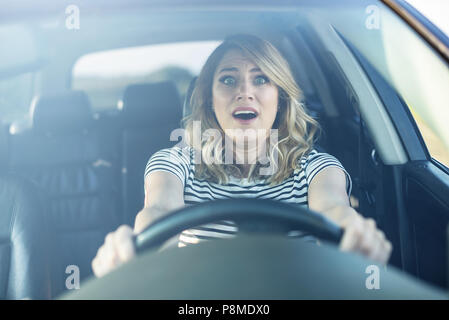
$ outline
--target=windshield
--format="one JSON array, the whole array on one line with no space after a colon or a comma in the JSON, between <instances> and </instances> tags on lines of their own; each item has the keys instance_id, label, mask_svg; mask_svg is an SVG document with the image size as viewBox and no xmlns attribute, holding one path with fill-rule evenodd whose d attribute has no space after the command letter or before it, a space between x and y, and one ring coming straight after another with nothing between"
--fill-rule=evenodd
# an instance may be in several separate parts
<instances>
[{"instance_id":1,"label":"windshield","mask_svg":"<svg viewBox=\"0 0 449 320\"><path fill-rule=\"evenodd\" d=\"M285 202L321 213L336 210L326 218L357 212L382 242L392 239L394 265L403 267L404 224L410 224L411 234L420 228L422 221L406 215L405 210L435 213L426 228L446 227L445 212L430 192L421 192L419 178L404 175L422 162L439 172L449 173L449 89L449 65L447 59L380 0L298 0L225 2L202 0L191 2L165 1L84 1L83 5L59 3L55 0L43 0L49 6L23 1L7 5L8 10L0 12L0 43L7 44L0 49L0 130L7 132L7 157L0 157L8 171L31 179L48 197L45 216L54 232L53 245L59 249L50 260L56 295L79 287L79 282L92 276L92 262L106 236L122 225L128 226L128 235L140 232L166 214L207 202L245 197ZM180 228L173 241L179 248L222 237L235 237L240 229L237 222L225 219L208 225ZM242 135L242 128L267 130L266 140ZM244 149L261 141L265 150L253 157ZM223 41L243 50L226 50L213 56L214 51ZM440 231L436 241L439 263L445 249ZM388 261L392 247L384 245L385 253L380 261ZM299 238L309 236L294 229L288 235ZM220 138L233 138L235 143L220 145ZM145 219L137 219L139 213L155 211ZM438 284L442 284L442 275L430 269L426 275L438 274ZM193 136L193 142L185 148L185 136ZM420 186L409 187L408 182L416 180ZM17 33L8 31L11 26L19 26ZM256 43L253 48L246 50L245 43ZM322 193L313 192L312 181ZM422 202L422 207L413 206L414 200ZM441 186L429 178L428 185ZM319 202L328 197L331 204ZM234 151L234 145L245 146Z\"/></svg>"}]
</instances>

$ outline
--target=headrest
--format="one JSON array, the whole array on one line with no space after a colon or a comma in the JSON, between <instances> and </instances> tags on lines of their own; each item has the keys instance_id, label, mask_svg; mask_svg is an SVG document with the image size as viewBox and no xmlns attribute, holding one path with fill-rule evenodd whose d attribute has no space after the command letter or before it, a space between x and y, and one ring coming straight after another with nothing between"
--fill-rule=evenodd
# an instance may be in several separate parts
<instances>
[{"instance_id":1,"label":"headrest","mask_svg":"<svg viewBox=\"0 0 449 320\"><path fill-rule=\"evenodd\" d=\"M38 97L33 100L30 111L32 122L32 128L34 132L55 134L80 132L92 125L93 117L90 103L86 94L81 91L68 91L52 95L47 95Z\"/></svg>"},{"instance_id":2,"label":"headrest","mask_svg":"<svg viewBox=\"0 0 449 320\"><path fill-rule=\"evenodd\" d=\"M183 108L183 118L191 114L192 110L191 109L190 101L195 85L196 81L198 77L194 77L190 82L184 101Z\"/></svg>"},{"instance_id":3,"label":"headrest","mask_svg":"<svg viewBox=\"0 0 449 320\"><path fill-rule=\"evenodd\" d=\"M134 127L163 126L169 124L178 123L182 115L182 109L179 94L173 82L161 82L157 83L149 83L135 84L128 86L125 90L123 98L123 117L125 122L125 126L130 127Z\"/></svg>"}]
</instances>

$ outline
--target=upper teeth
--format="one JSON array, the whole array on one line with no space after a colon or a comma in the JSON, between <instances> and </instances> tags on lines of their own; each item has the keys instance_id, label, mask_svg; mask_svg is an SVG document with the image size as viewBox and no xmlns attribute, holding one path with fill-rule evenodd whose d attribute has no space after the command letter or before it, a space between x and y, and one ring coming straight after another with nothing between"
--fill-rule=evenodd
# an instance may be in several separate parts
<instances>
[{"instance_id":1,"label":"upper teeth","mask_svg":"<svg viewBox=\"0 0 449 320\"><path fill-rule=\"evenodd\" d=\"M255 114L255 112L248 110L244 110L240 111L236 111L234 114L234 115L245 114Z\"/></svg>"}]
</instances>

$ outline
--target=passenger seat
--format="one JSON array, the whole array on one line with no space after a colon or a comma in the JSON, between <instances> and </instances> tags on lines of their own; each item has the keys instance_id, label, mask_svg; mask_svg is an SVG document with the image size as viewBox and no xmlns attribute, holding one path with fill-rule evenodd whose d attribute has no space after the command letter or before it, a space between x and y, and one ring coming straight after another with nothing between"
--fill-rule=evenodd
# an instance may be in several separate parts
<instances>
[{"instance_id":1,"label":"passenger seat","mask_svg":"<svg viewBox=\"0 0 449 320\"><path fill-rule=\"evenodd\" d=\"M49 199L46 215L53 243L51 264L52 268L53 295L58 294L67 289L66 282L69 276L76 277L79 269L80 280L92 275L91 262L107 233L115 229L121 222L116 202L120 195L118 183L112 179L113 175L107 159L103 159L100 154L99 142L93 128L93 119L90 105L87 96L82 91L70 91L55 95L39 97L33 101L31 108L32 127L28 130L11 135L11 150L9 166L13 172L32 180L45 191ZM73 288L74 283L68 287Z\"/></svg>"},{"instance_id":2,"label":"passenger seat","mask_svg":"<svg viewBox=\"0 0 449 320\"><path fill-rule=\"evenodd\" d=\"M43 196L37 187L27 179L10 174L6 170L9 152L8 135L7 127L0 122L0 243L0 299L47 299L51 297L49 257L48 247L50 243L45 218Z\"/></svg>"}]
</instances>

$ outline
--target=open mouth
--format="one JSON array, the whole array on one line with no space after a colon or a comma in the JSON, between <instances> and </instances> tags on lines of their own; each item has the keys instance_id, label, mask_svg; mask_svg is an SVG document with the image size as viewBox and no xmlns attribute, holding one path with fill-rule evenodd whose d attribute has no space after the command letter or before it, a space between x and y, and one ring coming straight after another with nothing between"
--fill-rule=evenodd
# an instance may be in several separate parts
<instances>
[{"instance_id":1,"label":"open mouth","mask_svg":"<svg viewBox=\"0 0 449 320\"><path fill-rule=\"evenodd\" d=\"M255 118L258 116L257 112L256 112L249 110L239 110L241 111L236 111L232 114L234 118L241 120L250 120Z\"/></svg>"}]
</instances>

